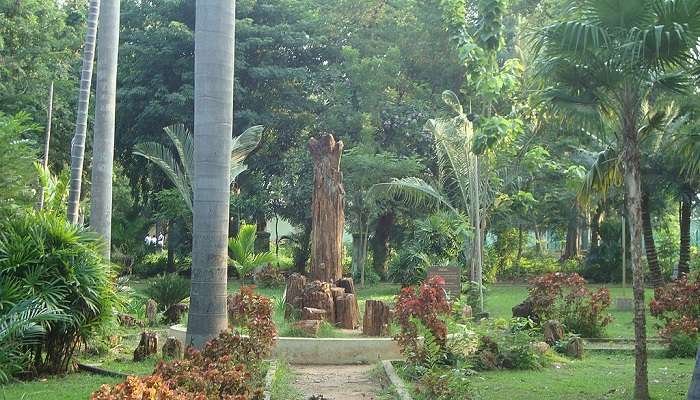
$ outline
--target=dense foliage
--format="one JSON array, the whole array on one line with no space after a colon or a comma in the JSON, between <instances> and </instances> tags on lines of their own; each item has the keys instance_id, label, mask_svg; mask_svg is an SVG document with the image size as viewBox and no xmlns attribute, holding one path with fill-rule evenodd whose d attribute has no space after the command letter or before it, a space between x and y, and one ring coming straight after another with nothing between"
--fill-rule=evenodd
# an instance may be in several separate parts
<instances>
[{"instance_id":1,"label":"dense foliage","mask_svg":"<svg viewBox=\"0 0 700 400\"><path fill-rule=\"evenodd\" d=\"M147 396L152 399L167 400L183 400L187 399L210 400L245 400L262 399L262 388L264 381L262 361L264 357L268 356L274 343L276 331L272 318L272 305L269 299L253 294L252 289L243 287L235 297L231 310L236 315L235 324L237 329L221 333L217 338L213 339L200 351L190 347L184 360L162 361L157 365L153 374L145 377L128 377L125 382L112 386L104 385L92 395L92 400L139 400ZM248 336L241 336L244 329Z\"/></svg>"},{"instance_id":2,"label":"dense foliage","mask_svg":"<svg viewBox=\"0 0 700 400\"><path fill-rule=\"evenodd\" d=\"M599 337L603 336L605 326L612 322L612 316L605 311L611 304L610 291L606 288L600 288L593 292L587 287L586 282L581 276L575 273L568 274L562 273L550 273L530 280L529 299L532 303L533 310L540 321L557 320L564 324L569 331L588 337Z\"/></svg>"},{"instance_id":3,"label":"dense foliage","mask_svg":"<svg viewBox=\"0 0 700 400\"><path fill-rule=\"evenodd\" d=\"M661 321L661 327L660 334L667 339L671 339L674 335L683 334L697 339L700 328L700 281L691 279L685 275L661 288L656 288L654 298L650 304L650 313Z\"/></svg>"},{"instance_id":4,"label":"dense foliage","mask_svg":"<svg viewBox=\"0 0 700 400\"><path fill-rule=\"evenodd\" d=\"M98 253L102 242L96 235L82 228L72 226L61 217L51 214L29 212L2 219L0 225L0 312L4 312L23 302L29 301L37 306L65 314L66 319L42 323L46 331L38 346L30 347L31 365L39 371L64 372L72 367L72 356L77 346L88 338L110 327L113 320L113 309L118 305L113 276L108 265Z\"/></svg>"}]
</instances>

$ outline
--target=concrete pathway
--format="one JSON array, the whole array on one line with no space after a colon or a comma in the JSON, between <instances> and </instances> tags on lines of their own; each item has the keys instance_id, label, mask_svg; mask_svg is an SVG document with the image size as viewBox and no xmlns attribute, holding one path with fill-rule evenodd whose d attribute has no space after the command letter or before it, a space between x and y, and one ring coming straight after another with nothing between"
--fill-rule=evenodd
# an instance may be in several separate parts
<instances>
[{"instance_id":1,"label":"concrete pathway","mask_svg":"<svg viewBox=\"0 0 700 400\"><path fill-rule=\"evenodd\" d=\"M379 384L371 380L370 373L375 365L330 365L326 366L304 365L292 365L291 368L296 375L294 386L304 395L304 399L323 400L374 400L382 388Z\"/></svg>"}]
</instances>

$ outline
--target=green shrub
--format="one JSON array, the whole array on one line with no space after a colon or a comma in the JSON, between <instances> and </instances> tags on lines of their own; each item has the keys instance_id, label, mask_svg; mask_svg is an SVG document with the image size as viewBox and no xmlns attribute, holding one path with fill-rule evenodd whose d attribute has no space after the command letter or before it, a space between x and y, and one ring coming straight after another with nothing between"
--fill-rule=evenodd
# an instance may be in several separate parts
<instances>
[{"instance_id":1,"label":"green shrub","mask_svg":"<svg viewBox=\"0 0 700 400\"><path fill-rule=\"evenodd\" d=\"M367 263L369 264L365 266L365 272L364 281L366 285L374 285L380 282L381 278L377 272L372 268L371 264ZM356 271L353 277L354 282L358 283L362 282L361 279L361 271Z\"/></svg>"},{"instance_id":2,"label":"green shrub","mask_svg":"<svg viewBox=\"0 0 700 400\"><path fill-rule=\"evenodd\" d=\"M167 264L167 251L158 251L158 252L146 254L140 262L137 262L133 269L134 274L141 278L150 278L166 272Z\"/></svg>"},{"instance_id":3,"label":"green shrub","mask_svg":"<svg viewBox=\"0 0 700 400\"><path fill-rule=\"evenodd\" d=\"M40 343L45 332L42 323L59 321L65 318L63 314L50 310L46 306L33 301L23 300L8 310L0 311L0 384L6 384L13 375L27 370L30 360L30 346L35 346Z\"/></svg>"},{"instance_id":4,"label":"green shrub","mask_svg":"<svg viewBox=\"0 0 700 400\"><path fill-rule=\"evenodd\" d=\"M403 248L396 253L389 261L389 280L395 283L399 283L405 286L417 285L424 281L426 277L426 272L431 263L429 257L423 253L415 252L411 249L407 248Z\"/></svg>"},{"instance_id":5,"label":"green shrub","mask_svg":"<svg viewBox=\"0 0 700 400\"><path fill-rule=\"evenodd\" d=\"M158 303L160 309L168 314L170 309L180 303L190 295L190 281L174 273L159 276L151 282L145 291L147 295ZM175 318L171 318L170 322L178 322L179 315Z\"/></svg>"},{"instance_id":6,"label":"green shrub","mask_svg":"<svg viewBox=\"0 0 700 400\"><path fill-rule=\"evenodd\" d=\"M262 288L277 288L281 287L285 285L285 280L284 276L279 269L271 264L267 264L266 266L262 268L259 272L255 274L255 281L256 285Z\"/></svg>"},{"instance_id":7,"label":"green shrub","mask_svg":"<svg viewBox=\"0 0 700 400\"><path fill-rule=\"evenodd\" d=\"M671 337L666 353L667 357L674 358L694 358L698 348L698 335L693 336L681 333L679 333Z\"/></svg>"},{"instance_id":8,"label":"green shrub","mask_svg":"<svg viewBox=\"0 0 700 400\"><path fill-rule=\"evenodd\" d=\"M109 266L100 255L102 243L96 234L68 223L62 218L53 214L37 213L27 213L0 220L0 313L24 301L31 301L42 307L65 314L65 320L45 322L46 333L42 336L42 346L32 347L30 355L33 364L40 372L61 373L67 370L77 343L102 332L114 322L113 311L117 303L114 279Z\"/></svg>"}]
</instances>

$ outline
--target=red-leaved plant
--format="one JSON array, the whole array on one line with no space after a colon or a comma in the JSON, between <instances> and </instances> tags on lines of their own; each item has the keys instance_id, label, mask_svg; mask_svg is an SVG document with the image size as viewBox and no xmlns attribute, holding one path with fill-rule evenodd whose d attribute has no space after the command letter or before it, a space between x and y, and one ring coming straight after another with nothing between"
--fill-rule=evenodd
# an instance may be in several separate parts
<instances>
[{"instance_id":1,"label":"red-leaved plant","mask_svg":"<svg viewBox=\"0 0 700 400\"><path fill-rule=\"evenodd\" d=\"M236 328L246 330L247 336L242 336L241 330L225 331L209 342L201 352L191 347L187 350L185 359L166 362L162 361L157 365L153 374L145 377L128 377L125 382L113 386L104 385L91 396L93 400L251 400L262 399L262 380L260 364L264 357L269 355L273 345L276 329L272 319L272 304L269 299L254 294L251 288L242 287L239 293L233 296L236 304L229 304L229 311L236 313Z\"/></svg>"},{"instance_id":2,"label":"red-leaved plant","mask_svg":"<svg viewBox=\"0 0 700 400\"><path fill-rule=\"evenodd\" d=\"M441 350L445 350L447 338L447 327L443 317L449 315L451 308L444 288L445 280L441 277L437 276L427 280L417 290L413 287L403 288L397 298L395 312L395 320L400 325L401 331L395 337L401 348L402 352L409 362L420 364L425 361L427 355L425 349L419 345L419 323L423 325L430 333Z\"/></svg>"},{"instance_id":3,"label":"red-leaved plant","mask_svg":"<svg viewBox=\"0 0 700 400\"><path fill-rule=\"evenodd\" d=\"M691 281L686 274L663 287L655 289L655 295L650 304L650 313L663 323L659 334L666 339L670 339L677 334L684 334L692 337L696 337L700 329L700 280Z\"/></svg>"},{"instance_id":4,"label":"red-leaved plant","mask_svg":"<svg viewBox=\"0 0 700 400\"><path fill-rule=\"evenodd\" d=\"M576 273L569 274L557 272L539 276L530 280L529 297L532 303L533 312L537 315L540 321L552 319L558 320L565 325L568 330L587 337L599 337L603 335L604 329L612 320L612 316L604 311L611 305L611 297L608 288L601 288L596 291L592 291L587 287L585 279Z\"/></svg>"}]
</instances>

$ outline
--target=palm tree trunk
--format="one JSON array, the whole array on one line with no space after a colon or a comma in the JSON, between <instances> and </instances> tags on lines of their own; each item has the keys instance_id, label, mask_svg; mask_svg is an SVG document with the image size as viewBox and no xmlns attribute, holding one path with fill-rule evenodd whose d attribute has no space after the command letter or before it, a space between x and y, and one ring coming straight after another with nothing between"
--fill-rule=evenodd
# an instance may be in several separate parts
<instances>
[{"instance_id":1,"label":"palm tree trunk","mask_svg":"<svg viewBox=\"0 0 700 400\"><path fill-rule=\"evenodd\" d=\"M50 84L47 105L47 119L45 133L45 139L43 156L42 161L42 166L45 171L48 170L48 162L49 158L50 142L52 123L53 102L54 86L53 80ZM40 185L38 194L39 196L37 204L37 209L42 210L44 206L45 196L44 189L43 185Z\"/></svg>"},{"instance_id":2,"label":"palm tree trunk","mask_svg":"<svg viewBox=\"0 0 700 400\"><path fill-rule=\"evenodd\" d=\"M690 386L689 388L687 400L700 400L700 347L699 345L698 350L696 357L696 362Z\"/></svg>"},{"instance_id":3,"label":"palm tree trunk","mask_svg":"<svg viewBox=\"0 0 700 400\"><path fill-rule=\"evenodd\" d=\"M663 279L657 256L651 221L649 205L649 198L648 193L643 192L642 197L642 213L643 231L644 243L646 252L647 262L648 263L651 276L651 283L654 288L657 288L663 286Z\"/></svg>"},{"instance_id":4,"label":"palm tree trunk","mask_svg":"<svg viewBox=\"0 0 700 400\"><path fill-rule=\"evenodd\" d=\"M680 217L680 242L678 268L678 277L689 273L690 251L690 230L692 206L692 199L689 194L685 194L681 202Z\"/></svg>"},{"instance_id":5,"label":"palm tree trunk","mask_svg":"<svg viewBox=\"0 0 700 400\"><path fill-rule=\"evenodd\" d=\"M393 211L388 211L379 217L376 223L375 233L372 240L373 260L373 268L382 279L385 280L387 276L388 268L389 251L390 251L389 245L390 235L394 224L395 218Z\"/></svg>"},{"instance_id":6,"label":"palm tree trunk","mask_svg":"<svg viewBox=\"0 0 700 400\"><path fill-rule=\"evenodd\" d=\"M565 244L564 251L561 257L561 261L565 261L573 258L578 256L578 215L573 215L569 220Z\"/></svg>"},{"instance_id":7,"label":"palm tree trunk","mask_svg":"<svg viewBox=\"0 0 700 400\"><path fill-rule=\"evenodd\" d=\"M106 260L110 260L111 242L112 191L112 183L114 148L117 72L120 18L120 0L103 0L99 20L100 27L97 48L97 74L95 108L95 119L93 148L90 227L102 236L105 242L103 249L103 255Z\"/></svg>"},{"instance_id":8,"label":"palm tree trunk","mask_svg":"<svg viewBox=\"0 0 700 400\"><path fill-rule=\"evenodd\" d=\"M592 216L591 221L591 228L590 249L594 250L598 248L600 241L600 223L602 212L599 205Z\"/></svg>"},{"instance_id":9,"label":"palm tree trunk","mask_svg":"<svg viewBox=\"0 0 700 400\"><path fill-rule=\"evenodd\" d=\"M83 54L80 87L75 131L71 146L71 174L67 213L68 222L77 225L79 216L79 205L81 193L82 176L87 126L89 103L91 88L96 39L100 5L100 0L90 0L87 23L87 29Z\"/></svg>"},{"instance_id":10,"label":"palm tree trunk","mask_svg":"<svg viewBox=\"0 0 700 400\"><path fill-rule=\"evenodd\" d=\"M235 2L230 0L197 0L196 5L195 54L194 177L193 238L193 262L191 282L191 300L187 331L186 344L200 349L211 339L227 328L227 247L230 191L230 166L233 120L234 59L235 39Z\"/></svg>"},{"instance_id":11,"label":"palm tree trunk","mask_svg":"<svg viewBox=\"0 0 700 400\"><path fill-rule=\"evenodd\" d=\"M641 158L636 125L636 118L638 107L636 101L630 101L623 110L623 116L624 152L623 157L624 169L625 197L630 229L630 250L633 275L634 317L635 335L635 377L634 400L649 400L648 380L647 351L646 345L644 285L644 271L642 265L642 251L641 247L643 226L642 217L642 203L640 163Z\"/></svg>"}]
</instances>

